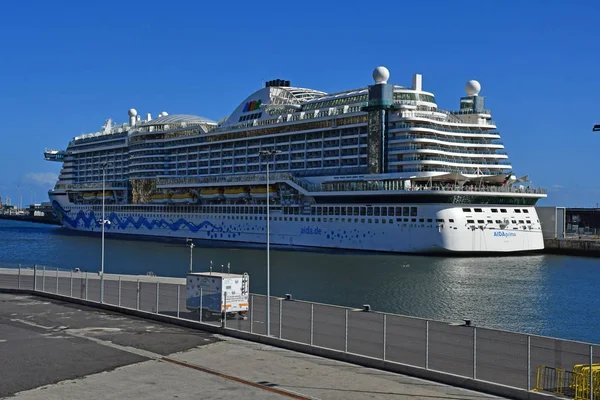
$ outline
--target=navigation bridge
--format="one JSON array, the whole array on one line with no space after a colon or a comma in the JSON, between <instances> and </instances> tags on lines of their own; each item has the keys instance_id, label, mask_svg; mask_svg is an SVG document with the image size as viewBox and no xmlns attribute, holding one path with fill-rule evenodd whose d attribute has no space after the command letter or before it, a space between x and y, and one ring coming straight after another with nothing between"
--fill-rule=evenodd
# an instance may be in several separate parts
<instances>
[{"instance_id":1,"label":"navigation bridge","mask_svg":"<svg viewBox=\"0 0 600 400\"><path fill-rule=\"evenodd\" d=\"M46 149L44 152L44 156L45 160L50 161L63 162L64 158L67 153L65 150Z\"/></svg>"}]
</instances>

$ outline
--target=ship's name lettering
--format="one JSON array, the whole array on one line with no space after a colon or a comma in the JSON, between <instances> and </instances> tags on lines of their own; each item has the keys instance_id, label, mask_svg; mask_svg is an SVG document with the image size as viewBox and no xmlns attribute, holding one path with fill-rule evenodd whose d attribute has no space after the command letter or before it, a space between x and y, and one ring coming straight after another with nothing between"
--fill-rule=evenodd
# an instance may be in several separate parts
<instances>
[{"instance_id":1,"label":"ship's name lettering","mask_svg":"<svg viewBox=\"0 0 600 400\"><path fill-rule=\"evenodd\" d=\"M498 232L494 232L494 236L497 237L515 237L516 235L516 233L514 232L506 232L500 231Z\"/></svg>"},{"instance_id":2,"label":"ship's name lettering","mask_svg":"<svg viewBox=\"0 0 600 400\"><path fill-rule=\"evenodd\" d=\"M318 235L322 234L322 230L319 228L306 227L302 228L300 233L303 235Z\"/></svg>"}]
</instances>

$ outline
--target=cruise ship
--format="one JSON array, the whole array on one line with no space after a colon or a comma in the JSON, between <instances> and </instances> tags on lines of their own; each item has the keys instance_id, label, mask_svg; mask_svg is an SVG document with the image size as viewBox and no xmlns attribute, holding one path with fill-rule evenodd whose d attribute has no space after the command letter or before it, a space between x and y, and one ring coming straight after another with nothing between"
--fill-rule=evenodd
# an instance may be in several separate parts
<instances>
[{"instance_id":1,"label":"cruise ship","mask_svg":"<svg viewBox=\"0 0 600 400\"><path fill-rule=\"evenodd\" d=\"M490 111L485 106L480 84L475 79L466 83L466 95L460 98L458 110L450 111L438 107L434 94L423 89L422 75L415 74L409 87L388 83L389 71L384 67L375 68L371 85L333 93L292 86L289 80L273 79L242 101L229 116L218 121L195 115L160 113L154 118L148 113L144 119L135 109L128 110L128 121L117 125L109 118L99 132L74 137L65 150L45 150L45 159L63 163L59 178L49 196L57 216L67 229L100 233L104 206L106 232L111 234L138 235L260 245L267 242L267 231L272 245L296 248L316 248L407 253L510 253L543 249L541 225L534 206L547 192L532 187L527 176L516 177Z\"/></svg>"}]
</instances>

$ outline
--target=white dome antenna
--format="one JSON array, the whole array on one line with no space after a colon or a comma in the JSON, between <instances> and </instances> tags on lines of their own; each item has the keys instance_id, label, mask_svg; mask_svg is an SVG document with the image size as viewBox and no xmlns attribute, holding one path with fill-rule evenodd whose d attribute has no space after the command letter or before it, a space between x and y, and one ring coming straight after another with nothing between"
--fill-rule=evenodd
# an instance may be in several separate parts
<instances>
[{"instance_id":1,"label":"white dome antenna","mask_svg":"<svg viewBox=\"0 0 600 400\"><path fill-rule=\"evenodd\" d=\"M132 108L133 109L129 109L128 113L129 117L129 123L130 127L132 127L136 125L136 118L138 114L136 109Z\"/></svg>"},{"instance_id":2,"label":"white dome antenna","mask_svg":"<svg viewBox=\"0 0 600 400\"><path fill-rule=\"evenodd\" d=\"M387 68L383 66L378 66L373 72L373 78L376 84L387 84L387 82L390 76L390 72Z\"/></svg>"},{"instance_id":3,"label":"white dome antenna","mask_svg":"<svg viewBox=\"0 0 600 400\"><path fill-rule=\"evenodd\" d=\"M465 90L468 96L478 96L478 95L481 90L481 84L476 80L471 80L466 83Z\"/></svg>"}]
</instances>

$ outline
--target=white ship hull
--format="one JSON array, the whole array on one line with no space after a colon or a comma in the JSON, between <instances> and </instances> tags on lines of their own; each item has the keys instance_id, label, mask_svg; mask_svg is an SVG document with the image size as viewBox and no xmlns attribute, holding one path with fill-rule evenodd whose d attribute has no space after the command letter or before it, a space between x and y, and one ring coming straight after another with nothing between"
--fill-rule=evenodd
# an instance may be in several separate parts
<instances>
[{"instance_id":1,"label":"white ship hull","mask_svg":"<svg viewBox=\"0 0 600 400\"><path fill-rule=\"evenodd\" d=\"M361 217L287 215L273 212L270 227L271 244L283 246L407 253L498 253L540 250L544 247L541 229L534 207L518 207L528 210L528 217L533 223L529 227L514 229L504 229L472 226L466 223L467 219L461 208L445 204L418 205L420 215L433 216L431 223L425 218L415 218L416 222L411 218L383 217ZM176 212L160 211L159 217L150 216L159 212L118 212L119 206L107 206L106 211L107 218L112 222L107 227L107 233L137 236L152 236L172 238L190 238L222 242L258 244L266 243L266 220L263 214L231 214ZM52 202L55 209L65 227L79 231L100 232L102 227L96 223L98 212L93 212L90 205L76 205L65 202L66 196L60 196ZM446 221L439 224L436 219Z\"/></svg>"}]
</instances>

